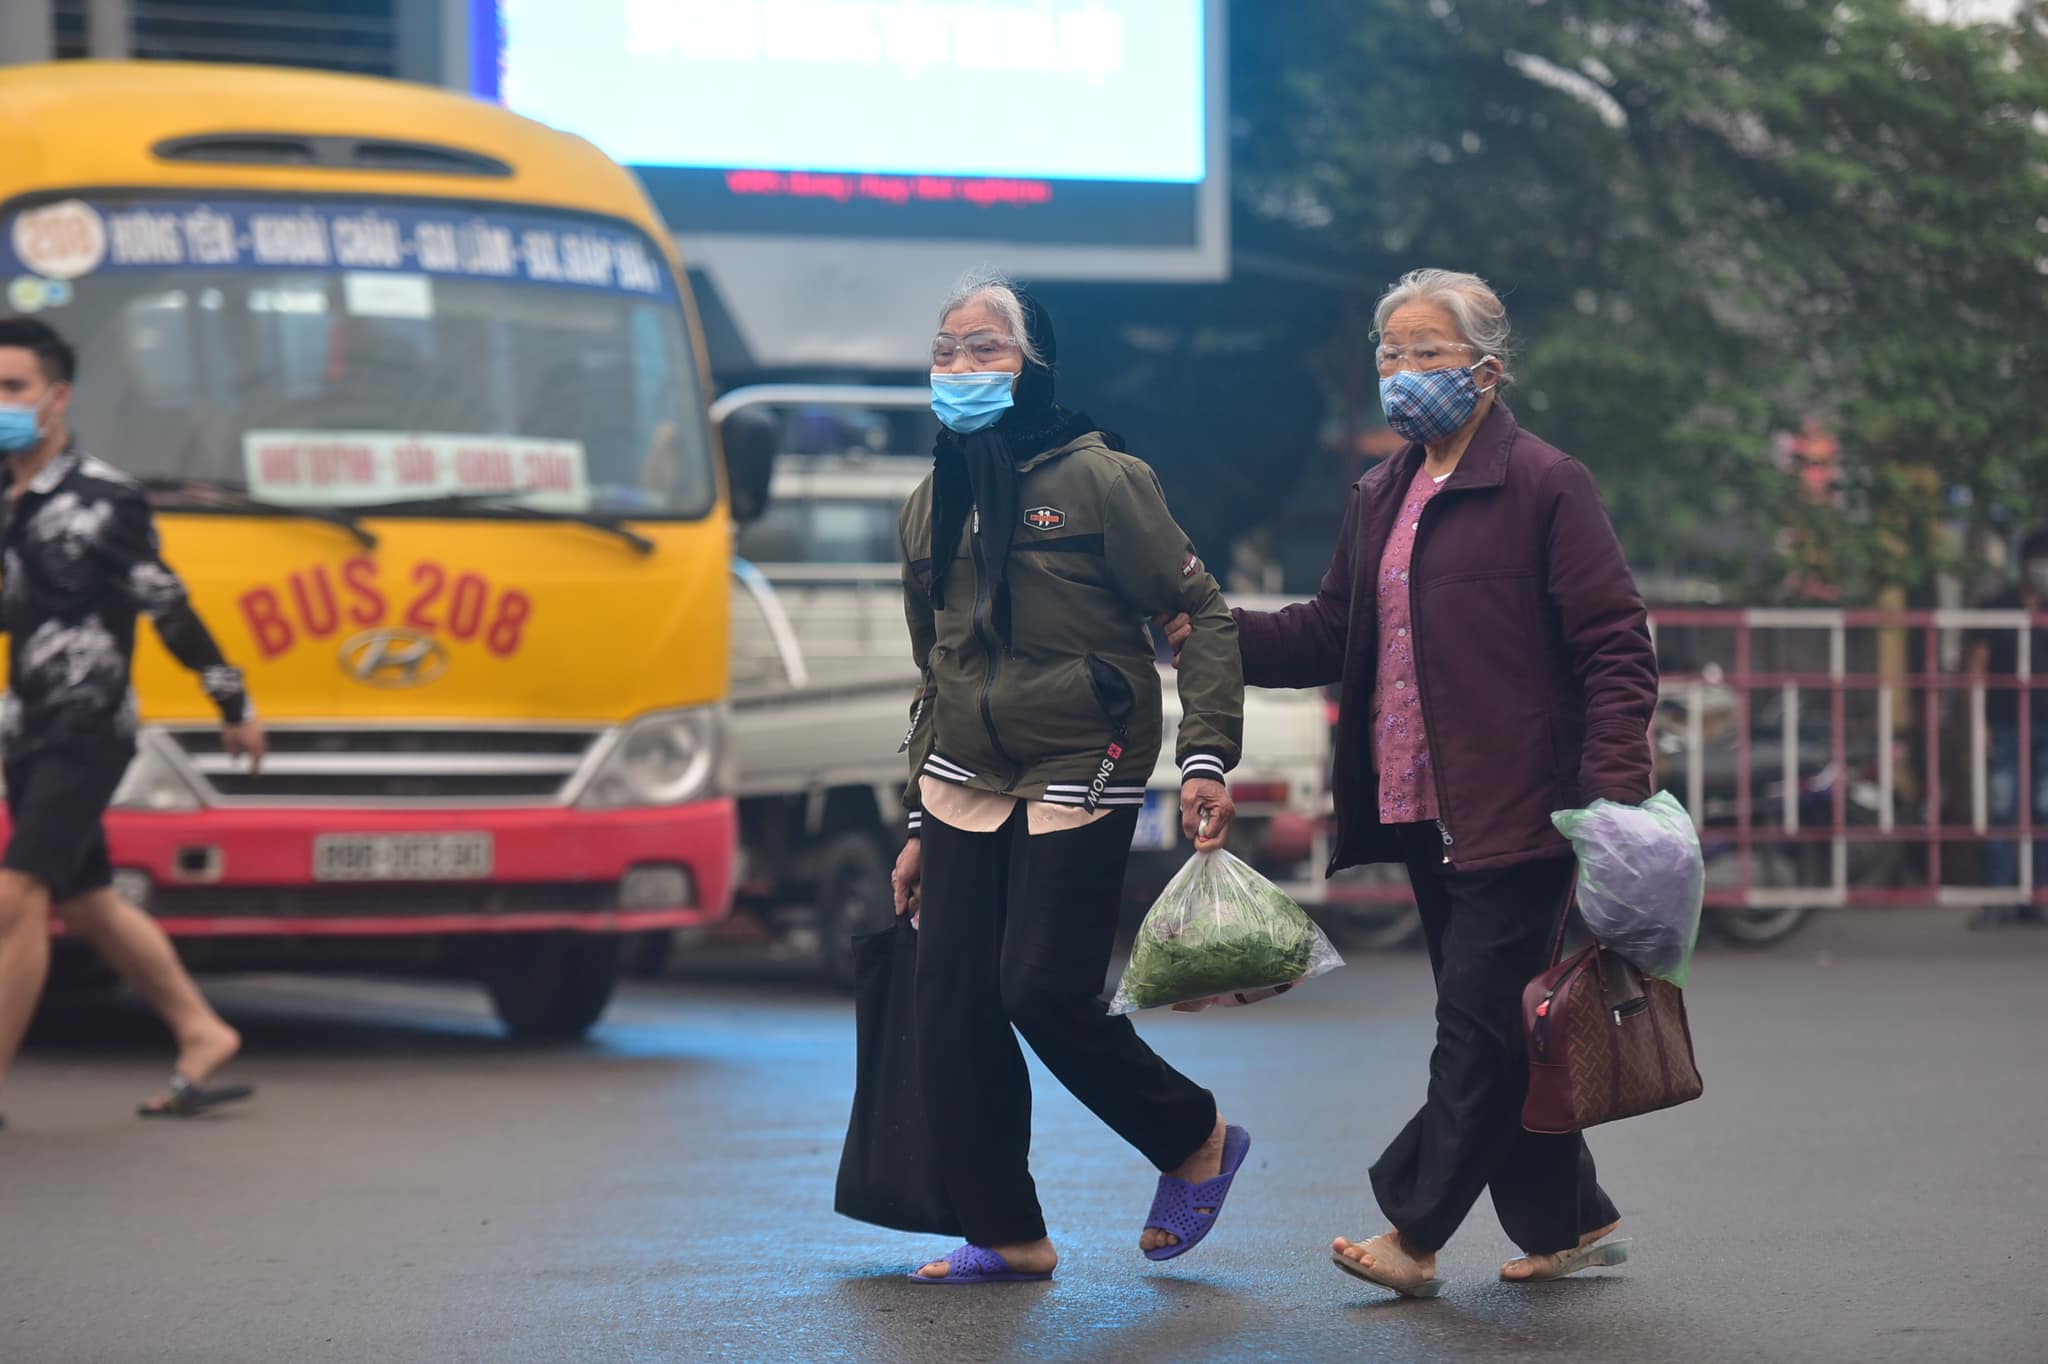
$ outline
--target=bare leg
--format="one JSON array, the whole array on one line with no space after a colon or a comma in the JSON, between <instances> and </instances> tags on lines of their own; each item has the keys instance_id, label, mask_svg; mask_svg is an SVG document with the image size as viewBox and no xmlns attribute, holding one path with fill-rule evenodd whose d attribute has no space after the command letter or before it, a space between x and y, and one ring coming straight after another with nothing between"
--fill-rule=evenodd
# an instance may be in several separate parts
<instances>
[{"instance_id":1,"label":"bare leg","mask_svg":"<svg viewBox=\"0 0 2048 1364\"><path fill-rule=\"evenodd\" d=\"M199 1087L240 1050L241 1038L209 1005L178 958L170 941L156 921L110 889L99 889L62 903L57 909L67 926L96 949L166 1022L178 1046L177 1071Z\"/></svg>"},{"instance_id":2,"label":"bare leg","mask_svg":"<svg viewBox=\"0 0 2048 1364\"><path fill-rule=\"evenodd\" d=\"M39 880L11 870L0 869L0 1079L4 1079L23 1038L47 977L49 962L49 903L47 890Z\"/></svg>"}]
</instances>

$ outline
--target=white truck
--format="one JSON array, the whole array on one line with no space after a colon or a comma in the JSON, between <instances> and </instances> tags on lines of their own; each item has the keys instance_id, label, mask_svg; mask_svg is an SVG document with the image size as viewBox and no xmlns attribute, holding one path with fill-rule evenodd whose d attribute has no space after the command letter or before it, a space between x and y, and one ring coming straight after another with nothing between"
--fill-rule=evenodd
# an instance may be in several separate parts
<instances>
[{"instance_id":1,"label":"white truck","mask_svg":"<svg viewBox=\"0 0 2048 1364\"><path fill-rule=\"evenodd\" d=\"M852 933L885 925L892 912L887 873L903 837L900 798L906 771L899 749L917 676L902 607L896 527L899 509L930 467L927 456L785 455L778 461L763 513L738 535L733 618L733 728L741 803L740 904L783 937L815 942L827 971L843 980L850 966L846 943ZM1231 847L1314 909L1326 899L1322 870L1331 730L1325 699L1318 692L1248 692L1243 761L1230 780L1241 815ZM1166 740L1135 838L1129 908L1140 912L1186 856L1178 819L1179 775L1171 760L1180 710L1170 667L1162 667ZM721 404L850 402L891 406L925 403L923 390L778 388L731 394ZM1371 926L1397 909L1374 903L1345 909L1344 918Z\"/></svg>"}]
</instances>

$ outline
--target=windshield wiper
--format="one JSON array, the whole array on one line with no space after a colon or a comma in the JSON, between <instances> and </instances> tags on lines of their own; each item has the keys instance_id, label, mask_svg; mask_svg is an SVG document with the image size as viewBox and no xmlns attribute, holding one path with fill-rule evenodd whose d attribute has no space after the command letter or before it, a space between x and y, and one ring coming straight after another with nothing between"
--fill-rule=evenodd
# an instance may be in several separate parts
<instances>
[{"instance_id":1,"label":"windshield wiper","mask_svg":"<svg viewBox=\"0 0 2048 1364\"><path fill-rule=\"evenodd\" d=\"M145 489L153 492L174 494L202 504L224 505L240 511L319 521L345 531L366 551L374 551L380 543L376 534L363 525L358 517L349 510L335 507L282 504L261 499L231 484L199 479L167 477L149 477L140 480Z\"/></svg>"},{"instance_id":2,"label":"windshield wiper","mask_svg":"<svg viewBox=\"0 0 2048 1364\"><path fill-rule=\"evenodd\" d=\"M618 518L597 512L578 512L533 507L517 500L518 494L471 492L446 494L423 498L351 506L346 510L356 513L388 513L480 510L521 520L558 522L582 525L612 536L629 545L640 555L652 555L658 547L655 542L624 525Z\"/></svg>"}]
</instances>

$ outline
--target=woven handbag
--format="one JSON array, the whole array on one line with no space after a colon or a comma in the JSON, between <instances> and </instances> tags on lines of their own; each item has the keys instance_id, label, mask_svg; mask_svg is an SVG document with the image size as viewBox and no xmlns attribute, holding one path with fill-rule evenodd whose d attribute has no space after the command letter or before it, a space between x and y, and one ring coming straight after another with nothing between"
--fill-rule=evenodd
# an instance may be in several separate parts
<instances>
[{"instance_id":1,"label":"woven handbag","mask_svg":"<svg viewBox=\"0 0 2048 1364\"><path fill-rule=\"evenodd\" d=\"M1595 944L1560 962L1564 936L1562 921L1552 952L1552 966L1525 987L1522 1007L1531 1073L1522 1124L1533 1133L1561 1134L1686 1103L1700 1097L1704 1087L1696 1064L1682 990L1668 982L1644 975L1625 960Z\"/></svg>"}]
</instances>

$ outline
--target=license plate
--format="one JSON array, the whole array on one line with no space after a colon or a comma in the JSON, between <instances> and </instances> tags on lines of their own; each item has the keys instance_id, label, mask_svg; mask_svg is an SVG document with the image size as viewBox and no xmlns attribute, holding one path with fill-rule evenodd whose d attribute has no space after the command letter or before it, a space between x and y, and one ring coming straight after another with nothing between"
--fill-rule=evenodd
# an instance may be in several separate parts
<instances>
[{"instance_id":1,"label":"license plate","mask_svg":"<svg viewBox=\"0 0 2048 1364\"><path fill-rule=\"evenodd\" d=\"M1177 845L1180 835L1180 810L1177 792L1154 791L1147 794L1139 816L1132 846L1135 851L1169 851Z\"/></svg>"},{"instance_id":2,"label":"license plate","mask_svg":"<svg viewBox=\"0 0 2048 1364\"><path fill-rule=\"evenodd\" d=\"M313 843L313 877L319 881L424 881L484 879L492 873L494 857L493 840L488 833L448 834L319 835Z\"/></svg>"}]
</instances>

